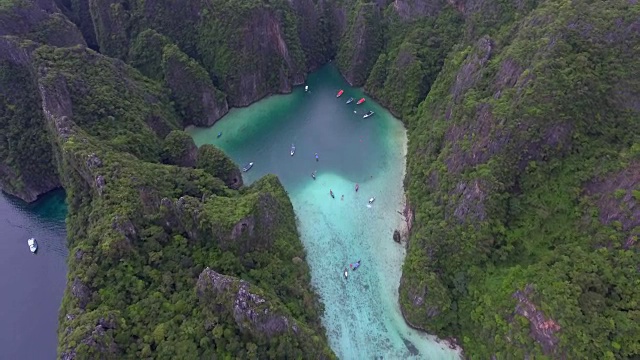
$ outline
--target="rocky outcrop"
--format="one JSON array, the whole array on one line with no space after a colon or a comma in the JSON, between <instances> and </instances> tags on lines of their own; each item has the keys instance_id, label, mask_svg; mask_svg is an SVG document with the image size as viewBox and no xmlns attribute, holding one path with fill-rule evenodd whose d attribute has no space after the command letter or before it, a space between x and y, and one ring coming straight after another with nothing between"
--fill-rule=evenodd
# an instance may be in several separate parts
<instances>
[{"instance_id":1,"label":"rocky outcrop","mask_svg":"<svg viewBox=\"0 0 640 360\"><path fill-rule=\"evenodd\" d=\"M229 109L225 94L214 87L206 71L195 61L182 52L174 45L167 45L163 50L162 66L164 71L164 81L172 93L172 98L183 117L183 126L193 125L203 127L210 127L219 119L227 113Z\"/></svg>"},{"instance_id":2,"label":"rocky outcrop","mask_svg":"<svg viewBox=\"0 0 640 360\"><path fill-rule=\"evenodd\" d=\"M541 346L545 355L552 356L556 353L556 348L559 340L556 334L562 328L552 319L548 318L532 303L531 298L533 294L533 287L529 284L522 290L517 290L512 296L517 302L515 310L515 314L519 315L527 319L530 324L530 336L538 342Z\"/></svg>"},{"instance_id":3,"label":"rocky outcrop","mask_svg":"<svg viewBox=\"0 0 640 360\"><path fill-rule=\"evenodd\" d=\"M349 23L341 42L337 58L340 69L346 80L353 86L363 86L379 55L382 48L383 37L381 21L382 17L380 8L374 3L367 2L360 0L353 9L352 17L353 21Z\"/></svg>"},{"instance_id":4,"label":"rocky outcrop","mask_svg":"<svg viewBox=\"0 0 640 360\"><path fill-rule=\"evenodd\" d=\"M637 246L640 235L640 162L634 162L624 169L607 175L600 179L595 179L586 184L585 191L588 196L593 199L599 214L598 219L604 225L611 226L622 232L625 235L621 244L607 243L600 243L599 246L609 246L620 245L627 249ZM610 237L607 241L613 241Z\"/></svg>"},{"instance_id":5,"label":"rocky outcrop","mask_svg":"<svg viewBox=\"0 0 640 360\"><path fill-rule=\"evenodd\" d=\"M73 314L67 314L65 318L69 323L65 330L67 336L77 339L77 346L65 346L69 344L64 344L59 355L61 360L69 360L84 359L87 353L91 353L95 358L114 359L122 356L121 349L117 344L114 335L120 325L118 319L118 313L114 312L104 313L93 311L81 317ZM83 349L78 351L78 347Z\"/></svg>"},{"instance_id":6,"label":"rocky outcrop","mask_svg":"<svg viewBox=\"0 0 640 360\"><path fill-rule=\"evenodd\" d=\"M252 287L246 282L236 278L220 274L208 268L199 275L197 286L198 295L202 298L206 297L215 299L216 303L232 314L238 327L244 332L248 332L256 336L269 338L279 336L286 333L297 335L302 331L295 320L280 312L266 298L261 291Z\"/></svg>"},{"instance_id":7,"label":"rocky outcrop","mask_svg":"<svg viewBox=\"0 0 640 360\"><path fill-rule=\"evenodd\" d=\"M224 181L226 185L233 189L239 189L243 184L242 176L239 167L223 152L214 146L209 144L205 144L198 149L197 162L196 167L204 170L210 174Z\"/></svg>"},{"instance_id":8,"label":"rocky outcrop","mask_svg":"<svg viewBox=\"0 0 640 360\"><path fill-rule=\"evenodd\" d=\"M173 205L169 203L163 204L162 213L167 224L179 224L179 228L195 241L214 241L221 249L235 252L240 255L256 251L265 251L271 248L278 239L279 230L284 224L283 212L289 211L285 208L291 206L290 202L286 202L280 197L284 190L275 176L269 176L262 179L251 187L250 195L235 199L215 196L210 198L198 199L191 197L182 197ZM216 209L225 208L235 208L234 216L225 217L224 221L216 216Z\"/></svg>"},{"instance_id":9,"label":"rocky outcrop","mask_svg":"<svg viewBox=\"0 0 640 360\"><path fill-rule=\"evenodd\" d=\"M402 19L407 20L414 20L423 17L436 16L446 3L446 0L394 0L392 4L393 8Z\"/></svg>"},{"instance_id":10,"label":"rocky outcrop","mask_svg":"<svg viewBox=\"0 0 640 360\"><path fill-rule=\"evenodd\" d=\"M206 310L216 314L222 313L231 315L240 331L245 334L249 334L255 338L267 340L281 339L292 345L298 344L306 354L312 354L315 359L333 359L334 355L312 336L308 328L294 319L282 306L279 301L267 295L261 290L245 281L234 277L222 275L207 267L199 276L197 284L197 292L201 304ZM287 346L285 352L279 354L284 357L294 356L290 351L295 350Z\"/></svg>"},{"instance_id":11,"label":"rocky outcrop","mask_svg":"<svg viewBox=\"0 0 640 360\"><path fill-rule=\"evenodd\" d=\"M174 130L165 137L162 159L166 163L184 167L195 167L198 155L198 149L195 144L192 137L183 131L179 130Z\"/></svg>"},{"instance_id":12,"label":"rocky outcrop","mask_svg":"<svg viewBox=\"0 0 640 360\"><path fill-rule=\"evenodd\" d=\"M15 1L11 0L9 4L3 4L0 10L0 36L9 35L19 36L37 42L62 47L78 45L87 46L80 32L74 24L63 15L53 0L23 1Z\"/></svg>"}]
</instances>

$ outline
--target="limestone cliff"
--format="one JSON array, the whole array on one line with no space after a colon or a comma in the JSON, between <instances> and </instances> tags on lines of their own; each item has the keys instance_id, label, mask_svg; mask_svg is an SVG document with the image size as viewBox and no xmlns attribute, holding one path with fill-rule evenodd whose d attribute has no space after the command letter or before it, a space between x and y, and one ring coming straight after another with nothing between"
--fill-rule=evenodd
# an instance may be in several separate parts
<instances>
[{"instance_id":1,"label":"limestone cliff","mask_svg":"<svg viewBox=\"0 0 640 360\"><path fill-rule=\"evenodd\" d=\"M363 86L379 55L383 44L383 35L381 10L377 4L363 0L359 0L351 10L345 34L343 36L337 57L338 65L345 79L353 86Z\"/></svg>"},{"instance_id":2,"label":"limestone cliff","mask_svg":"<svg viewBox=\"0 0 640 360\"><path fill-rule=\"evenodd\" d=\"M10 0L5 4L0 5L0 36L11 35L17 36L37 42L63 47L78 45L87 46L80 32L77 28L60 10L52 0L23 1L17 0Z\"/></svg>"},{"instance_id":3,"label":"limestone cliff","mask_svg":"<svg viewBox=\"0 0 640 360\"><path fill-rule=\"evenodd\" d=\"M294 357L309 346L331 358L318 317L322 309L309 286L309 270L306 263L290 261L295 257L304 259L304 251L297 235L292 207L281 184L274 178L264 179L241 193L227 188L223 181L204 170L189 168L196 164L196 152L192 142L185 144L184 132L174 131L164 140L146 124L144 114L154 113L166 121L173 121L171 109L162 105L168 101L153 83L118 60L108 59L89 50L55 48L44 46L34 52L33 66L37 69L38 93L64 188L69 196L68 232L70 252L69 280L61 311L59 353L63 359L124 358L137 356L200 357L246 356L246 344L252 343L258 353L273 352L277 356ZM289 333L275 336L284 345L277 346L259 336L260 324L242 326L223 316L196 311L198 300L194 291L197 277L207 265L236 278L240 276L282 299L278 309L303 331L299 342L291 343ZM147 129L129 133L127 123L135 120L138 127ZM138 342L130 341L139 333L151 334ZM159 164L160 157L171 163L178 163L181 167ZM161 147L159 151L147 146L151 139ZM234 336L239 330L250 331L246 337ZM212 332L213 323L221 333ZM121 93L113 92L115 84Z\"/></svg>"},{"instance_id":4,"label":"limestone cliff","mask_svg":"<svg viewBox=\"0 0 640 360\"><path fill-rule=\"evenodd\" d=\"M204 144L198 149L197 162L196 167L202 169L212 175L224 181L227 186L234 189L240 188L243 184L242 176L239 167L221 150L210 144Z\"/></svg>"},{"instance_id":5,"label":"limestone cliff","mask_svg":"<svg viewBox=\"0 0 640 360\"><path fill-rule=\"evenodd\" d=\"M297 23L297 32L303 50L305 54L307 70L311 71L324 64L336 56L341 37L346 29L348 7L349 1L342 2L323 0L324 1L302 0L289 0L290 4L296 15Z\"/></svg>"},{"instance_id":6,"label":"limestone cliff","mask_svg":"<svg viewBox=\"0 0 640 360\"><path fill-rule=\"evenodd\" d=\"M213 315L222 313L226 316L232 318L243 333L249 334L263 341L282 338L281 342L291 348L299 347L299 350L290 353L289 356L296 357L305 357L311 355L318 359L331 359L336 357L303 325L299 323L287 313L284 306L261 290L242 280L220 274L207 267L199 276L197 286L200 303Z\"/></svg>"},{"instance_id":7,"label":"limestone cliff","mask_svg":"<svg viewBox=\"0 0 640 360\"><path fill-rule=\"evenodd\" d=\"M632 216L636 205L630 190L638 186L634 168L640 131L636 103L629 95L640 92L636 74L640 63L629 49L639 42L637 17L620 17L629 10L626 2L609 2L605 12L600 6L584 0L566 9L560 1L545 1L506 32L481 27L496 22L506 24L513 19L487 17L486 23L474 17L468 22L470 42L453 50L415 116L409 117L408 196L416 214L400 291L402 309L409 323L444 336L456 336L470 355L479 357L626 358L638 355L622 333L635 332L637 327L624 321L628 310L622 297L639 298L640 292L623 284L638 273ZM595 325L614 319L610 328ZM475 37L477 31L490 33Z\"/></svg>"},{"instance_id":8,"label":"limestone cliff","mask_svg":"<svg viewBox=\"0 0 640 360\"><path fill-rule=\"evenodd\" d=\"M17 38L2 36L0 40L0 128L2 135L0 139L0 188L4 191L28 202L36 201L37 197L60 186L51 150L50 140L45 130L43 113L38 106L40 99L37 92L37 85L34 76L34 70L31 66L31 53L37 45L35 43L25 42Z\"/></svg>"},{"instance_id":9,"label":"limestone cliff","mask_svg":"<svg viewBox=\"0 0 640 360\"><path fill-rule=\"evenodd\" d=\"M183 116L183 126L192 125L206 127L212 126L218 120L228 112L229 108L227 102L226 95L214 87L206 71L195 61L182 52L174 45L167 45L163 50L162 65L164 72L164 80L171 92L179 112Z\"/></svg>"}]
</instances>

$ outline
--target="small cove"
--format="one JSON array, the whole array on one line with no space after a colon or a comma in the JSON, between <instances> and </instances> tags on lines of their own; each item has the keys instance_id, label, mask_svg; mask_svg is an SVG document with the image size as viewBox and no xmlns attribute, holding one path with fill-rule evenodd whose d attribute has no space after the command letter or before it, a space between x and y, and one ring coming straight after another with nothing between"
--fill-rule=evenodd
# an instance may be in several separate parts
<instances>
[{"instance_id":1,"label":"small cove","mask_svg":"<svg viewBox=\"0 0 640 360\"><path fill-rule=\"evenodd\" d=\"M365 95L361 90L349 87L333 66L326 66L308 77L309 92L298 86L291 95L272 96L246 108L234 109L223 119L210 128L188 128L198 146L209 142L224 150L241 167L252 160L255 164L251 170L243 174L245 183L250 183L269 173L277 174L288 192L298 219L298 226L312 272L312 281L325 306L324 322L332 349L342 359L457 359L459 354L434 338L409 328L403 320L397 301L401 267L405 254L403 247L392 240L393 230L403 226L403 219L398 213L403 207L403 193L402 184L405 165L406 133L401 123L388 112L369 98L363 105L356 105L356 101ZM362 265L357 271L349 271L349 279L343 279L343 270L360 259ZM372 118L362 119L363 114L371 109L376 113ZM335 98L338 89L345 89L343 97ZM292 144L296 147L296 155L290 156L289 151ZM354 103L345 104L349 97L355 97ZM371 206L367 200L371 197L377 198ZM316 181L310 176L315 170L317 174ZM330 188L335 193L335 200L329 194ZM356 182L359 186L358 193L354 189ZM320 161L313 159L316 152Z\"/></svg>"}]
</instances>

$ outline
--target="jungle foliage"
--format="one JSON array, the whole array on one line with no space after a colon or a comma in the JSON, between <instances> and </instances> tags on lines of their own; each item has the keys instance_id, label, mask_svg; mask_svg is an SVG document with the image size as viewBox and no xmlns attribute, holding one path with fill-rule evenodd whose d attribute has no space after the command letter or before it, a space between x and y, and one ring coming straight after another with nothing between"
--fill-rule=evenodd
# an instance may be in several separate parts
<instances>
[{"instance_id":1,"label":"jungle foliage","mask_svg":"<svg viewBox=\"0 0 640 360\"><path fill-rule=\"evenodd\" d=\"M287 91L309 69L336 56L338 67L349 80L364 87L407 124L409 139L405 187L414 219L399 293L402 311L409 323L442 337L455 337L471 358L571 358L626 359L640 356L640 285L638 248L640 195L640 78L639 4L627 0L453 1L448 2L343 0L314 2L212 0L91 2L70 1L68 10L91 48L99 48L103 55L76 45L75 33L60 13L46 17L18 35L48 45L29 52L31 66L17 64L23 53L0 56L1 182L5 190L17 192L31 186L24 181L25 174L43 174L66 187L69 205L69 280L60 315L60 353L79 358L270 358L331 356L319 319L322 309L309 284L309 275L289 198L276 178L267 177L248 188L230 189L239 175L237 166L218 149L204 145L196 154L181 128L204 111L182 84L167 83L168 64L183 70L222 102L226 95L231 105L246 105L270 93ZM231 314L231 293L204 300L196 291L198 275L206 268L244 281L273 308L302 326L302 332L273 336L251 332ZM72 111L51 123L52 112L40 112L43 95L54 95L59 109ZM17 9L34 9L27 1L0 1L0 16L14 15ZM433 5L428 15L400 17L396 7Z\"/></svg>"},{"instance_id":2,"label":"jungle foliage","mask_svg":"<svg viewBox=\"0 0 640 360\"><path fill-rule=\"evenodd\" d=\"M640 160L640 127L638 109L628 95L640 93L640 64L632 49L638 49L640 37L627 31L637 25L638 6L622 1L594 2L588 1L566 2L548 0L524 17L505 12L500 30L480 31L476 20L471 36L454 48L415 116L409 116L408 197L416 214L399 296L406 316L411 323L438 334L458 338L468 355L480 358L527 358L585 358L620 359L640 356L638 249L637 202L631 195L639 189L637 165ZM528 300L537 310L525 316L516 309L526 304L515 293L529 287ZM534 316L542 316L542 324Z\"/></svg>"}]
</instances>

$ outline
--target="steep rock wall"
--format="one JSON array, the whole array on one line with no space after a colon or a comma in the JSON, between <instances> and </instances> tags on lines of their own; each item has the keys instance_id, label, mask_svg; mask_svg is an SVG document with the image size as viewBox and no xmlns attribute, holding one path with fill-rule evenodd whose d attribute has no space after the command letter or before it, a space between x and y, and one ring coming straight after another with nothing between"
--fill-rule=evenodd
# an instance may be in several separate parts
<instances>
[{"instance_id":1,"label":"steep rock wall","mask_svg":"<svg viewBox=\"0 0 640 360\"><path fill-rule=\"evenodd\" d=\"M78 45L87 46L80 32L71 21L66 18L52 0L24 1L12 0L7 4L3 4L0 8L0 36L7 35L12 35L19 36L37 42L62 47Z\"/></svg>"},{"instance_id":2,"label":"steep rock wall","mask_svg":"<svg viewBox=\"0 0 640 360\"><path fill-rule=\"evenodd\" d=\"M634 174L628 169L634 162L639 134L635 102L624 94L636 94L638 85L635 73L639 63L632 56L627 44L639 41L635 20L622 20L621 14L630 10L625 2L608 3L606 11L585 0L565 9L560 2L546 1L516 24L477 38L468 46L455 47L416 115L409 118L408 197L416 213L400 290L401 307L409 323L444 336L456 336L468 353L481 358L526 357L576 358L580 357L635 356L637 352L620 332L634 331L635 325L617 321L610 329L594 331L597 322L626 317L626 302L617 300L621 293L636 299L639 295L635 289L620 284L637 274L637 253L632 245L625 249L627 239L633 236L626 216L634 210L617 213L608 195L599 194L602 174L626 174L627 180L613 180L624 206L633 206L631 190ZM595 215L601 212L619 217L619 222L604 223ZM487 24L474 17L468 37ZM508 25L513 12L498 21ZM596 263L599 270L583 265ZM594 193L582 193L585 186ZM496 19L486 17L489 24Z\"/></svg>"},{"instance_id":3,"label":"steep rock wall","mask_svg":"<svg viewBox=\"0 0 640 360\"><path fill-rule=\"evenodd\" d=\"M353 86L363 86L379 55L383 44L382 31L382 18L381 11L377 4L363 0L359 0L350 11L349 19L346 31L342 39L337 57L338 65L345 79Z\"/></svg>"},{"instance_id":4,"label":"steep rock wall","mask_svg":"<svg viewBox=\"0 0 640 360\"><path fill-rule=\"evenodd\" d=\"M30 65L31 61L31 53L37 45L33 43L25 42L16 38L1 36L0 41L0 128L3 135L0 139L0 188L4 191L28 202L35 201L38 196L56 188L60 185L52 155L50 140L45 129L43 115L38 105L40 102L33 70Z\"/></svg>"}]
</instances>

